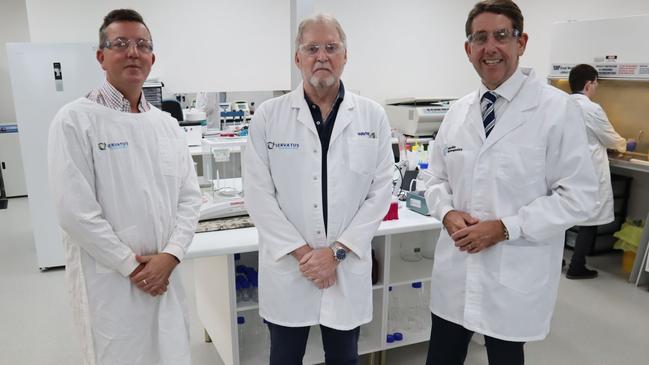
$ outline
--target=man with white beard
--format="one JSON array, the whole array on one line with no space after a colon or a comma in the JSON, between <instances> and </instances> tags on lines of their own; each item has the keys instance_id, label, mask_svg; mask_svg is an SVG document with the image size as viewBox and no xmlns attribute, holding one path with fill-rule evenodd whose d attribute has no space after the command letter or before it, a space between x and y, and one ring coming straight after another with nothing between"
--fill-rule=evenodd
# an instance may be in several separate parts
<instances>
[{"instance_id":1,"label":"man with white beard","mask_svg":"<svg viewBox=\"0 0 649 365\"><path fill-rule=\"evenodd\" d=\"M359 326L372 320L371 241L389 206L391 191L391 170L394 160L391 149L389 124L384 110L377 103L346 91L340 79L347 58L346 37L338 21L328 15L317 15L304 20L300 25L296 41L295 63L302 73L303 83L291 93L265 102L257 110L251 123L248 145L245 151L244 180L247 208L259 232L259 292L260 314L268 323L271 341L270 364L302 364L310 326L320 324L326 364L357 364Z\"/></svg>"}]
</instances>

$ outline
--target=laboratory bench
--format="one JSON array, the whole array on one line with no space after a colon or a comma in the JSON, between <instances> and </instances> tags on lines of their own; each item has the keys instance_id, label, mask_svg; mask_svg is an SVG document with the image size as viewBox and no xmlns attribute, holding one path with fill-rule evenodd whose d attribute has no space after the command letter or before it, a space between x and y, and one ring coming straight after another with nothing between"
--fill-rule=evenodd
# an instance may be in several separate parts
<instances>
[{"instance_id":1,"label":"laboratory bench","mask_svg":"<svg viewBox=\"0 0 649 365\"><path fill-rule=\"evenodd\" d=\"M237 302L235 279L235 267L238 263L257 268L258 256L258 239L256 227L197 233L185 257L194 260L194 275L197 311L206 335L206 340L211 341L225 364L252 364L268 362L269 341L266 328L258 314L258 304L253 301ZM420 290L429 294L433 259L424 258L415 262L403 261L400 254L401 243L420 245L422 250L432 252L442 225L438 220L412 211L404 207L399 209L399 219L382 222L371 243L378 263L378 282L373 285L373 321L362 326L358 347L359 354L375 353L392 348L427 341L430 330L430 315L422 315L422 320L410 327L404 323L400 332L405 333L402 341L387 343L389 298L391 290L399 293L400 300L411 300L422 293L411 289L413 282L423 283ZM314 327L310 333L304 360L305 365L324 362L320 330ZM245 327L237 325L237 316L244 316L246 321ZM425 293L426 309L429 295ZM245 332L245 336L241 337L239 331ZM235 253L238 259L235 264Z\"/></svg>"}]
</instances>

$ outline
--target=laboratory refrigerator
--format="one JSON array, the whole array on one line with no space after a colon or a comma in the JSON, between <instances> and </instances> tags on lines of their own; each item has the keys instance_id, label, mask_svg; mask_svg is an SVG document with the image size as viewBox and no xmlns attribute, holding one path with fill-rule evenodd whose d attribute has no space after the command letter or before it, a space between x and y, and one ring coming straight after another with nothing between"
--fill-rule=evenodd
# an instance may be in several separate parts
<instances>
[{"instance_id":1,"label":"laboratory refrigerator","mask_svg":"<svg viewBox=\"0 0 649 365\"><path fill-rule=\"evenodd\" d=\"M47 157L47 145L49 125L58 110L64 105L87 94L90 90L101 85L105 77L104 72L96 59L96 45L89 43L7 43L9 70L18 127L20 131L20 146L25 176L33 234L37 257L37 265L41 270L64 265L64 250L61 239L61 233L56 218L52 198L49 191Z\"/></svg>"}]
</instances>

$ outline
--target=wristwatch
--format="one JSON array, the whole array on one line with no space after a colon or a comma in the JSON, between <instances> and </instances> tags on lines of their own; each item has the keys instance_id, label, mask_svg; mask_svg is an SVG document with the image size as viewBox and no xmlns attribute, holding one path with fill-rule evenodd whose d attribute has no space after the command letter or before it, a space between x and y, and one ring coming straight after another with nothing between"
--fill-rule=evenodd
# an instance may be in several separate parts
<instances>
[{"instance_id":1,"label":"wristwatch","mask_svg":"<svg viewBox=\"0 0 649 365\"><path fill-rule=\"evenodd\" d=\"M333 252L334 259L338 262L342 262L346 257L347 252L346 251L345 249L339 246L335 245L331 247L331 248Z\"/></svg>"}]
</instances>

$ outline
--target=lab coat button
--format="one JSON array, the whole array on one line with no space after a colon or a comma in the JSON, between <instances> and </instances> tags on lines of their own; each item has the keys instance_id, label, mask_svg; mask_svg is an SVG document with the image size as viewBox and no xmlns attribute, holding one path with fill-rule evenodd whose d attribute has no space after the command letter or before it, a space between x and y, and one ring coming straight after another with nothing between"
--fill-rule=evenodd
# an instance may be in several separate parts
<instances>
[{"instance_id":1,"label":"lab coat button","mask_svg":"<svg viewBox=\"0 0 649 365\"><path fill-rule=\"evenodd\" d=\"M318 204L314 204L313 206L314 208L318 208Z\"/></svg>"},{"instance_id":2,"label":"lab coat button","mask_svg":"<svg viewBox=\"0 0 649 365\"><path fill-rule=\"evenodd\" d=\"M321 231L319 230L315 232L317 233L316 234L320 235L321 233Z\"/></svg>"}]
</instances>

